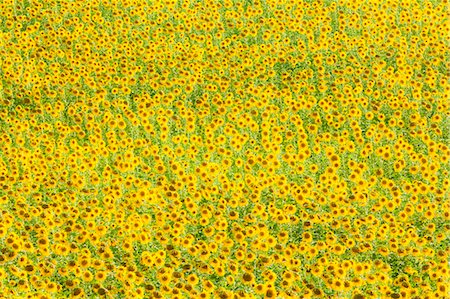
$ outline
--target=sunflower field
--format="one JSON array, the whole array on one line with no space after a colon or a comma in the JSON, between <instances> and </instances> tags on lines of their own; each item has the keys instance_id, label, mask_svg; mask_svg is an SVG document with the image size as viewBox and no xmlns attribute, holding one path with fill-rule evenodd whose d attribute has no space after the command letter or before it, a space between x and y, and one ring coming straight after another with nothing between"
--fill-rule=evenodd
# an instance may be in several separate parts
<instances>
[{"instance_id":1,"label":"sunflower field","mask_svg":"<svg viewBox=\"0 0 450 299\"><path fill-rule=\"evenodd\" d=\"M355 298L450 298L450 12L447 0L5 0L0 1L0 298L174 298Z\"/></svg>"}]
</instances>

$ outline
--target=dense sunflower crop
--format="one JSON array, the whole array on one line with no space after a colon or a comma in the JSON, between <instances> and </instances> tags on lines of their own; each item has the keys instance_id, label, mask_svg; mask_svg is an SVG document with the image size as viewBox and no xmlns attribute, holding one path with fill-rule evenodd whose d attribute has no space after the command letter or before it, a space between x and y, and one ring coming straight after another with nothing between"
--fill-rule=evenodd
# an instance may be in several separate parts
<instances>
[{"instance_id":1,"label":"dense sunflower crop","mask_svg":"<svg viewBox=\"0 0 450 299\"><path fill-rule=\"evenodd\" d=\"M416 298L450 298L450 205L449 196L450 70L448 1L357 1L211 0L205 1L7 0L0 2L0 298Z\"/></svg>"}]
</instances>

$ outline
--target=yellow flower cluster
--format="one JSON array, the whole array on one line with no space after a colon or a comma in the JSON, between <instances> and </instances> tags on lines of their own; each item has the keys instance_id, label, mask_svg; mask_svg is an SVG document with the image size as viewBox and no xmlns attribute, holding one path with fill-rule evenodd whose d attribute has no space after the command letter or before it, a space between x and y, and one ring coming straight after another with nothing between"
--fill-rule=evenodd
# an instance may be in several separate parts
<instances>
[{"instance_id":1,"label":"yellow flower cluster","mask_svg":"<svg viewBox=\"0 0 450 299\"><path fill-rule=\"evenodd\" d=\"M449 0L341 0L149 0L6 0L0 2L0 298L419 298L450 298L450 231L449 170L450 105Z\"/></svg>"}]
</instances>

